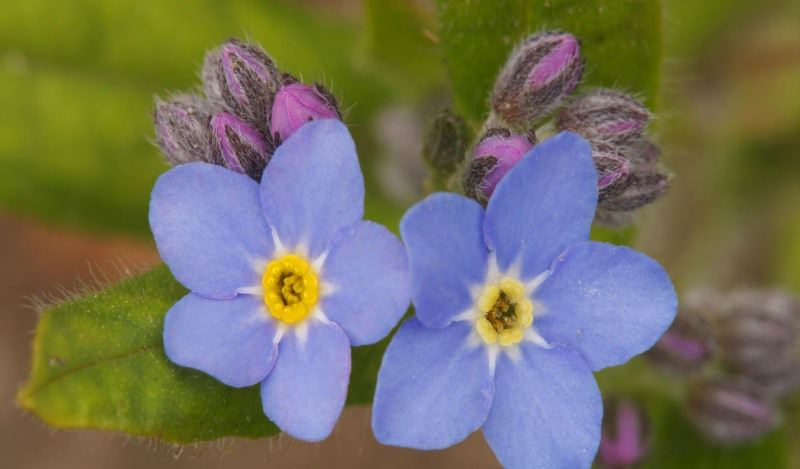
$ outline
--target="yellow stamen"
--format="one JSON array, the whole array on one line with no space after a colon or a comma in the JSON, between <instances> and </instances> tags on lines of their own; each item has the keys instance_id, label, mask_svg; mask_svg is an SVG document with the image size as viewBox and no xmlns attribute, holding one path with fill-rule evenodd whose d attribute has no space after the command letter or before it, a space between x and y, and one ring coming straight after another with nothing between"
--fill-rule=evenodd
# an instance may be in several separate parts
<instances>
[{"instance_id":1,"label":"yellow stamen","mask_svg":"<svg viewBox=\"0 0 800 469\"><path fill-rule=\"evenodd\" d=\"M497 284L486 286L476 302L476 306L481 315L475 323L476 331L486 344L498 343L502 346L510 346L520 342L525 334L525 329L532 325L534 308L533 302L526 297L524 285L519 281L511 277L505 277Z\"/></svg>"},{"instance_id":2,"label":"yellow stamen","mask_svg":"<svg viewBox=\"0 0 800 469\"><path fill-rule=\"evenodd\" d=\"M310 265L305 259L293 254L289 254L273 260L267 265L262 281L264 292L264 301L271 315L284 323L293 324L301 321L309 315L318 301L319 296L318 279Z\"/></svg>"}]
</instances>

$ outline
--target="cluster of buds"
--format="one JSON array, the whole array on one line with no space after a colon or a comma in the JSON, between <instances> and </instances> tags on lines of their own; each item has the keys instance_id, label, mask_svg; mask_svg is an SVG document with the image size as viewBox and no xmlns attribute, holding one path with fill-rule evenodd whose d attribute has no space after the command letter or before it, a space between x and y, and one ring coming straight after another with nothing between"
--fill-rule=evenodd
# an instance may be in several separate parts
<instances>
[{"instance_id":1,"label":"cluster of buds","mask_svg":"<svg viewBox=\"0 0 800 469\"><path fill-rule=\"evenodd\" d=\"M704 434L717 441L728 443L750 441L774 428L778 420L778 406L781 399L800 389L800 301L785 292L773 290L741 289L724 295L708 291L698 291L688 295L675 323L648 354L653 363L667 371L684 374L691 379L686 408L688 417Z\"/></svg>"},{"instance_id":2,"label":"cluster of buds","mask_svg":"<svg viewBox=\"0 0 800 469\"><path fill-rule=\"evenodd\" d=\"M341 118L336 101L332 94L319 84L308 85L300 82L289 74L279 70L272 59L258 46L232 39L206 54L201 74L205 96L179 96L167 101L157 100L154 118L157 142L168 162L173 165L197 161L217 164L259 180L276 147L308 121L326 118Z\"/></svg>"},{"instance_id":3,"label":"cluster of buds","mask_svg":"<svg viewBox=\"0 0 800 469\"><path fill-rule=\"evenodd\" d=\"M495 83L491 98L492 111L484 127L486 131L473 151L463 177L464 193L485 204L498 181L519 159L519 149L535 145L537 133L543 135L550 128L573 131L587 139L592 145L594 162L598 171L599 200L596 221L604 225L619 226L629 223L636 209L652 202L665 193L669 186L669 176L659 165L660 150L645 133L652 116L642 104L632 97L615 90L594 90L575 98L570 97L580 83L584 67L578 40L572 35L557 30L532 35L513 51ZM497 134L502 134L503 144L491 145L486 141L498 141ZM485 152L487 147L492 147L490 153ZM552 124L546 121L552 117Z\"/></svg>"}]
</instances>

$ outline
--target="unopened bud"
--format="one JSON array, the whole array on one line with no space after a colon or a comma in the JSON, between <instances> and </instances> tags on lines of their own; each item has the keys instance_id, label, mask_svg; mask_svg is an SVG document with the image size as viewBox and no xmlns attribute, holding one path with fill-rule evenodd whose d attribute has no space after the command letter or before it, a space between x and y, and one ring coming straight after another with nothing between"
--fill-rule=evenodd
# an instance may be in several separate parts
<instances>
[{"instance_id":1,"label":"unopened bud","mask_svg":"<svg viewBox=\"0 0 800 469\"><path fill-rule=\"evenodd\" d=\"M202 74L206 93L212 100L221 98L233 113L246 120L253 126L265 132L272 101L279 86L280 75L270 57L258 46L231 39L215 50L208 53Z\"/></svg>"},{"instance_id":2,"label":"unopened bud","mask_svg":"<svg viewBox=\"0 0 800 469\"><path fill-rule=\"evenodd\" d=\"M580 46L578 40L572 35L561 32L543 32L531 36L514 50L495 83L491 101L494 112L510 126L521 129L531 128L537 120L543 117L558 106L564 98L574 91L581 78L583 66L580 56Z\"/></svg>"},{"instance_id":3,"label":"unopened bud","mask_svg":"<svg viewBox=\"0 0 800 469\"><path fill-rule=\"evenodd\" d=\"M670 183L669 175L656 166L649 167L633 166L633 172L628 176L626 187L620 192L606 197L599 202L595 219L598 223L608 226L619 226L629 223L636 209L653 202L661 196L668 190Z\"/></svg>"},{"instance_id":4,"label":"unopened bud","mask_svg":"<svg viewBox=\"0 0 800 469\"><path fill-rule=\"evenodd\" d=\"M209 117L208 104L198 96L184 95L169 101L156 100L156 108L154 113L155 131L158 144L162 152L170 164L176 165L193 161L207 161L209 157L209 150L207 125Z\"/></svg>"},{"instance_id":5,"label":"unopened bud","mask_svg":"<svg viewBox=\"0 0 800 469\"><path fill-rule=\"evenodd\" d=\"M703 381L695 383L690 390L687 405L687 411L690 421L706 436L721 443L741 443L751 441L773 429L778 421L778 415L773 403L769 401L755 383L745 380L733 378L722 378L712 381Z\"/></svg>"},{"instance_id":6,"label":"unopened bud","mask_svg":"<svg viewBox=\"0 0 800 469\"><path fill-rule=\"evenodd\" d=\"M642 104L633 98L621 92L607 89L600 89L581 96L560 111L556 120L556 126L560 131L568 130L576 132L593 142L623 143L639 138L649 122L651 114Z\"/></svg>"},{"instance_id":7,"label":"unopened bud","mask_svg":"<svg viewBox=\"0 0 800 469\"><path fill-rule=\"evenodd\" d=\"M466 121L460 116L448 110L444 110L434 119L427 131L424 142L423 151L423 157L433 172L439 177L448 177L453 174L464 159L466 155L469 136L469 131Z\"/></svg>"},{"instance_id":8,"label":"unopened bud","mask_svg":"<svg viewBox=\"0 0 800 469\"><path fill-rule=\"evenodd\" d=\"M627 188L630 183L631 165L626 159L610 150L611 149L593 149L592 157L598 173L598 179L599 201L603 201L620 194Z\"/></svg>"},{"instance_id":9,"label":"unopened bud","mask_svg":"<svg viewBox=\"0 0 800 469\"><path fill-rule=\"evenodd\" d=\"M212 118L209 125L211 130L211 149L213 162L223 165L234 171L246 174L256 180L260 181L263 171L271 157L268 143L260 132L241 119L227 112L219 112Z\"/></svg>"},{"instance_id":10,"label":"unopened bud","mask_svg":"<svg viewBox=\"0 0 800 469\"><path fill-rule=\"evenodd\" d=\"M642 408L631 401L610 398L606 400L602 426L601 440L597 457L597 462L602 466L608 468L620 468L629 467L643 461L649 452L650 440L649 425Z\"/></svg>"},{"instance_id":11,"label":"unopened bud","mask_svg":"<svg viewBox=\"0 0 800 469\"><path fill-rule=\"evenodd\" d=\"M711 330L702 318L690 310L682 308L681 312L667 331L650 351L646 355L651 362L666 372L681 374L687 374L700 371L707 362L711 359L713 339Z\"/></svg>"},{"instance_id":12,"label":"unopened bud","mask_svg":"<svg viewBox=\"0 0 800 469\"><path fill-rule=\"evenodd\" d=\"M464 191L466 195L485 205L488 201L501 179L510 171L535 144L535 137L531 137L513 133L507 129L497 128L487 131L474 149L471 162L464 175Z\"/></svg>"},{"instance_id":13,"label":"unopened bud","mask_svg":"<svg viewBox=\"0 0 800 469\"><path fill-rule=\"evenodd\" d=\"M335 97L326 89L318 83L312 86L301 83L289 83L280 88L273 103L271 117L271 130L276 146L285 140L307 122L318 119L335 118L340 120L341 117Z\"/></svg>"}]
</instances>

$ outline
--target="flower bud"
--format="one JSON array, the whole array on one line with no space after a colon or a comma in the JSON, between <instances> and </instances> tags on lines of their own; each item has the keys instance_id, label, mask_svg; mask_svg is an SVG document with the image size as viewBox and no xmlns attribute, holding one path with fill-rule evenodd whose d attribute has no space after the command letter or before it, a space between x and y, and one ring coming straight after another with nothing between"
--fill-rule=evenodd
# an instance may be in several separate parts
<instances>
[{"instance_id":1,"label":"flower bud","mask_svg":"<svg viewBox=\"0 0 800 469\"><path fill-rule=\"evenodd\" d=\"M227 112L221 112L214 115L209 124L210 134L212 161L237 172L246 174L255 180L260 181L263 171L271 157L268 143L261 133L241 119Z\"/></svg>"},{"instance_id":2,"label":"flower bud","mask_svg":"<svg viewBox=\"0 0 800 469\"><path fill-rule=\"evenodd\" d=\"M576 132L593 142L605 142L621 144L639 138L646 127L651 117L650 113L643 105L633 98L621 92L607 89L600 89L583 95L561 110L556 119L556 125L559 130L568 130Z\"/></svg>"},{"instance_id":3,"label":"flower bud","mask_svg":"<svg viewBox=\"0 0 800 469\"><path fill-rule=\"evenodd\" d=\"M272 108L271 121L271 130L276 146L286 139L307 122L318 119L335 118L340 119L341 117L335 97L326 89L318 84L312 86L300 83L288 83L280 88L275 98Z\"/></svg>"},{"instance_id":4,"label":"flower bud","mask_svg":"<svg viewBox=\"0 0 800 469\"><path fill-rule=\"evenodd\" d=\"M619 193L608 195L599 201L595 221L605 226L620 226L630 223L635 210L656 200L668 190L670 183L670 177L657 166L643 167L634 165L633 170L627 179L625 188Z\"/></svg>"},{"instance_id":5,"label":"flower bud","mask_svg":"<svg viewBox=\"0 0 800 469\"><path fill-rule=\"evenodd\" d=\"M543 32L531 36L514 50L495 83L491 99L492 107L496 115L513 127L521 129L531 128L537 120L543 117L558 106L565 97L574 91L581 78L583 66L580 56L580 46L578 40L570 34L559 32Z\"/></svg>"},{"instance_id":6,"label":"flower bud","mask_svg":"<svg viewBox=\"0 0 800 469\"><path fill-rule=\"evenodd\" d=\"M643 461L649 452L650 441L649 426L642 408L630 401L610 398L606 401L603 419L601 438L597 459L597 463L606 468L620 468L629 467Z\"/></svg>"},{"instance_id":7,"label":"flower bud","mask_svg":"<svg viewBox=\"0 0 800 469\"><path fill-rule=\"evenodd\" d=\"M193 161L207 161L209 157L209 150L207 124L209 117L209 105L199 97L188 95L183 95L169 101L156 100L156 107L154 115L156 139L161 150L170 164L176 165Z\"/></svg>"},{"instance_id":8,"label":"flower bud","mask_svg":"<svg viewBox=\"0 0 800 469\"><path fill-rule=\"evenodd\" d=\"M731 378L723 378L711 381L702 381L694 384L689 392L687 412L689 420L706 436L721 443L741 443L751 441L773 429L778 421L778 414L774 406L764 395L763 390L759 389L756 384L746 380Z\"/></svg>"},{"instance_id":9,"label":"flower bud","mask_svg":"<svg viewBox=\"0 0 800 469\"><path fill-rule=\"evenodd\" d=\"M592 157L598 173L598 179L599 201L603 201L620 194L627 188L630 183L631 165L625 158L615 153L608 147L593 149Z\"/></svg>"},{"instance_id":10,"label":"flower bud","mask_svg":"<svg viewBox=\"0 0 800 469\"><path fill-rule=\"evenodd\" d=\"M208 53L202 73L206 95L212 100L222 99L226 105L233 113L246 120L253 126L265 132L272 102L280 83L280 75L270 57L258 46L231 39L215 50Z\"/></svg>"},{"instance_id":11,"label":"flower bud","mask_svg":"<svg viewBox=\"0 0 800 469\"><path fill-rule=\"evenodd\" d=\"M535 136L525 136L513 133L507 129L501 128L487 130L473 151L472 159L465 173L463 184L465 194L470 197L485 205L488 201L499 182L516 163L520 161L525 154L532 149L535 143Z\"/></svg>"},{"instance_id":12,"label":"flower bud","mask_svg":"<svg viewBox=\"0 0 800 469\"><path fill-rule=\"evenodd\" d=\"M650 351L646 355L650 361L663 370L670 373L685 374L699 372L711 358L713 340L712 333L708 325L701 317L690 310L683 308L681 312L667 331Z\"/></svg>"},{"instance_id":13,"label":"flower bud","mask_svg":"<svg viewBox=\"0 0 800 469\"><path fill-rule=\"evenodd\" d=\"M454 173L466 156L469 131L466 121L460 116L448 110L444 110L434 119L427 131L424 142L423 151L423 157L433 172L439 177L448 177Z\"/></svg>"}]
</instances>

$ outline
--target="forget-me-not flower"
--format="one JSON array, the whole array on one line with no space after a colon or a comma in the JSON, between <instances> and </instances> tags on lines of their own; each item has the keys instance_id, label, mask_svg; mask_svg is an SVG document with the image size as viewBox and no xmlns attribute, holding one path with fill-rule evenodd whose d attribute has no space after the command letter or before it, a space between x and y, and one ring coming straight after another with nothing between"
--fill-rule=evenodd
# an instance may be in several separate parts
<instances>
[{"instance_id":1,"label":"forget-me-not flower","mask_svg":"<svg viewBox=\"0 0 800 469\"><path fill-rule=\"evenodd\" d=\"M363 220L364 184L352 138L343 123L332 119L309 122L278 147L259 184L245 175L215 165L196 163L176 166L160 177L152 191L149 221L160 253L177 280L192 291L170 309L164 323L164 344L167 357L177 364L201 370L233 388L260 384L264 413L284 431L298 438L314 442L329 436L342 410L347 392L351 365L351 346L374 343L388 334L408 307L410 284L407 259L400 241L381 225Z\"/></svg>"},{"instance_id":2,"label":"forget-me-not flower","mask_svg":"<svg viewBox=\"0 0 800 469\"><path fill-rule=\"evenodd\" d=\"M371 424L378 440L386 444L424 449L438 449L458 443L480 427L501 464L510 467L589 468L599 445L602 415L601 397L592 372L623 363L652 346L674 319L677 299L669 277L657 262L628 248L587 241L597 202L597 176L588 143L573 133L562 133L536 146L499 183L485 210L476 202L454 194L435 194L410 209L401 222L401 233L409 255L415 316L404 322L388 347L379 374Z\"/></svg>"}]
</instances>

